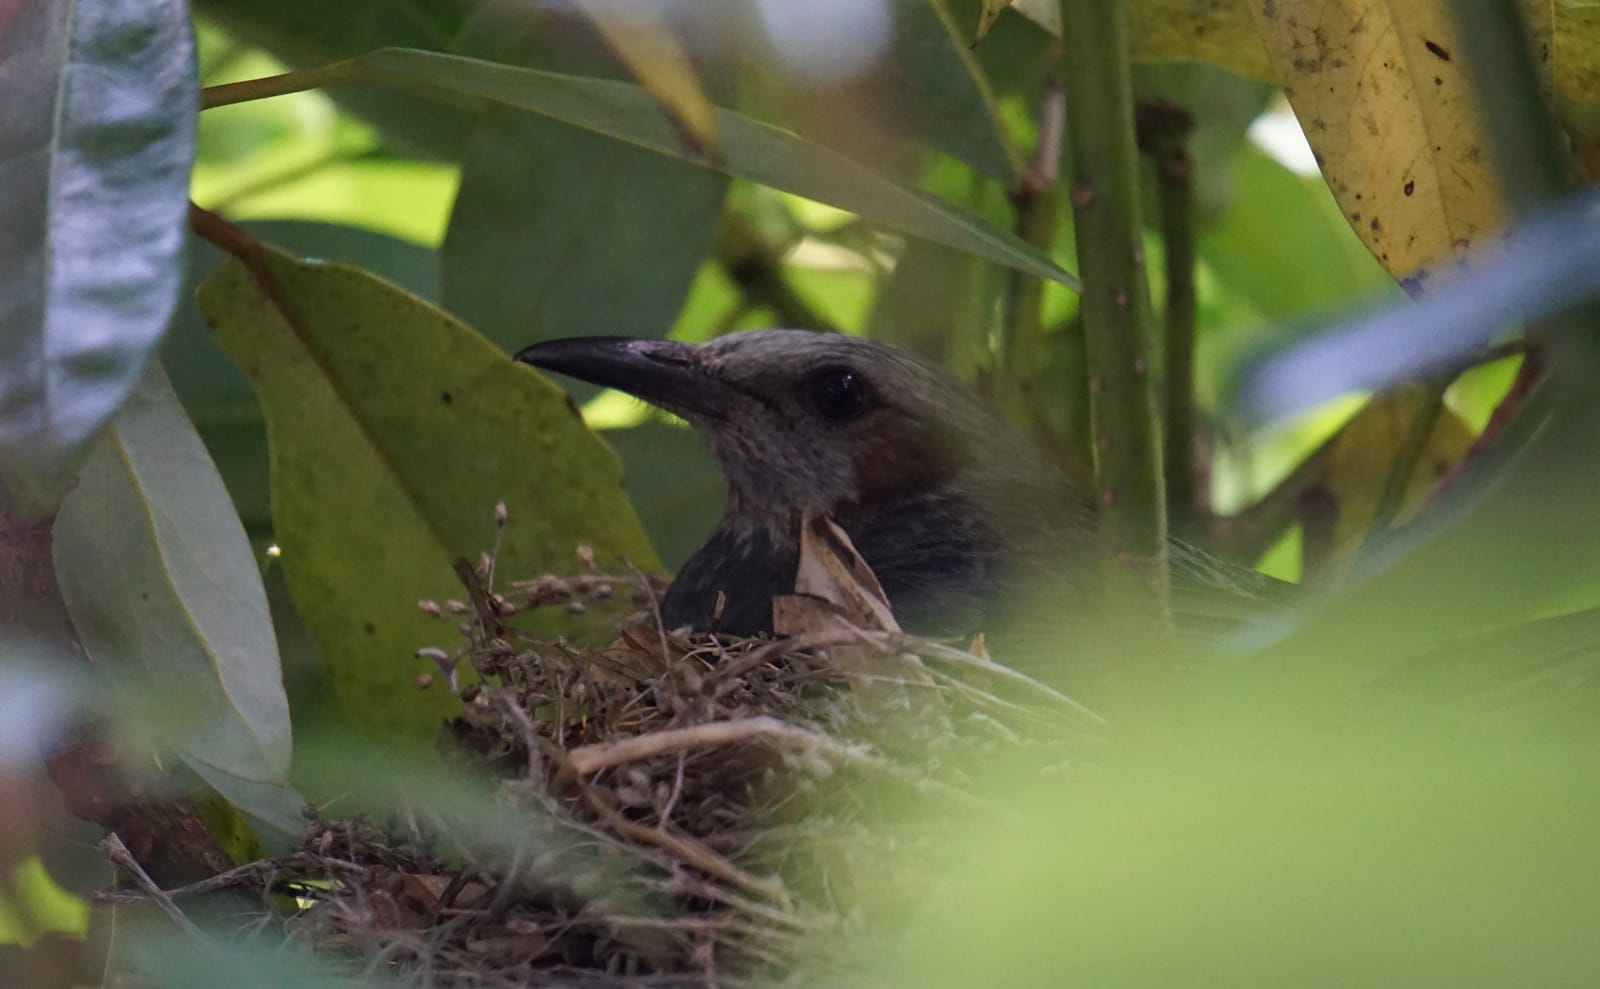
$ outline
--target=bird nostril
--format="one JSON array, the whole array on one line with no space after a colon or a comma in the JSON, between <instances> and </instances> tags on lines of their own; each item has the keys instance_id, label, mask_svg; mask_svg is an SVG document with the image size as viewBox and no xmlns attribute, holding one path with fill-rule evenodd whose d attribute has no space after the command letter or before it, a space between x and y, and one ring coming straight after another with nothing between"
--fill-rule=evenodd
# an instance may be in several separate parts
<instances>
[{"instance_id":1,"label":"bird nostril","mask_svg":"<svg viewBox=\"0 0 1600 989\"><path fill-rule=\"evenodd\" d=\"M692 363L689 350L669 349L657 347L642 347L638 352L644 357L653 363L674 367L690 367Z\"/></svg>"}]
</instances>

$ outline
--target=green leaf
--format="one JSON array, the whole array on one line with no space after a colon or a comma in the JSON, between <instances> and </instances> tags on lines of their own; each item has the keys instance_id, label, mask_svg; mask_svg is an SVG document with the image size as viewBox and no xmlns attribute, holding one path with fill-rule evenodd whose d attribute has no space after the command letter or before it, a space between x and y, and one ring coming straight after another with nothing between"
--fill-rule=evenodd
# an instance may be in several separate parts
<instances>
[{"instance_id":1,"label":"green leaf","mask_svg":"<svg viewBox=\"0 0 1600 989\"><path fill-rule=\"evenodd\" d=\"M504 110L487 113L465 151L461 183L441 257L447 309L512 351L540 339L593 333L662 336L671 326L715 232L728 180L724 177L548 119Z\"/></svg>"},{"instance_id":2,"label":"green leaf","mask_svg":"<svg viewBox=\"0 0 1600 989\"><path fill-rule=\"evenodd\" d=\"M412 684L433 665L413 655L420 646L455 642L456 630L420 613L415 602L463 595L451 567L457 558L475 559L495 542L494 504L506 501L511 521L500 544L499 573L516 577L572 568L574 545L589 543L608 567L621 555L646 570L658 567L648 542L621 492L617 459L582 423L562 392L448 315L357 268L306 262L262 246L247 267L233 259L202 287L198 299L224 347L250 379L267 413L272 463L272 504L283 569L301 616L325 657L344 707L372 728L429 735L459 704L440 689L420 694Z\"/></svg>"},{"instance_id":3,"label":"green leaf","mask_svg":"<svg viewBox=\"0 0 1600 989\"><path fill-rule=\"evenodd\" d=\"M169 328L162 352L163 367L221 474L247 531L254 536L271 536L266 420L249 382L222 349L192 299L201 282L221 265L225 256L205 241L191 238L180 305ZM240 225L253 235L301 257L355 263L431 302L439 298L439 259L436 252L401 239L355 227L311 221L247 221Z\"/></svg>"},{"instance_id":4,"label":"green leaf","mask_svg":"<svg viewBox=\"0 0 1600 989\"><path fill-rule=\"evenodd\" d=\"M1247 359L1300 341L1316 328L1303 317L1307 313L1325 313L1347 305L1353 299L1401 295L1396 285L1349 228L1325 183L1315 177L1298 176L1257 148L1247 146L1235 161L1235 182L1240 192L1219 222L1204 229L1197 239L1197 252L1204 271L1213 276L1227 297L1244 299L1265 318L1251 323L1209 327L1203 342L1208 382L1232 380ZM1285 231L1293 231L1294 251L1283 250ZM1208 394L1207 403L1214 406L1218 397Z\"/></svg>"},{"instance_id":5,"label":"green leaf","mask_svg":"<svg viewBox=\"0 0 1600 989\"><path fill-rule=\"evenodd\" d=\"M874 105L904 108L898 113L884 116L881 121L892 133L902 129L922 146L954 156L1008 187L1015 183L1023 164L1007 133L995 97L967 41L968 29L958 23L946 0L913 0L896 10L894 46L888 56L891 78L886 92L875 93Z\"/></svg>"},{"instance_id":6,"label":"green leaf","mask_svg":"<svg viewBox=\"0 0 1600 989\"><path fill-rule=\"evenodd\" d=\"M394 46L435 50L450 50L473 15L492 4L476 0L342 0L337 4L314 0L192 0L195 13L223 27L237 41L264 49L292 68L305 68L348 58L379 47ZM470 132L474 120L449 99L427 97L401 104L384 92L349 87L329 93L339 105L378 127L393 148L427 158L452 157Z\"/></svg>"},{"instance_id":7,"label":"green leaf","mask_svg":"<svg viewBox=\"0 0 1600 989\"><path fill-rule=\"evenodd\" d=\"M75 459L136 385L173 310L179 285L189 169L193 158L197 93L189 12L182 0L110 0L100 3L27 3L6 5L0 30L0 79L5 79L5 122L0 127L0 458L0 478L35 510L46 511L57 500Z\"/></svg>"},{"instance_id":8,"label":"green leaf","mask_svg":"<svg viewBox=\"0 0 1600 989\"><path fill-rule=\"evenodd\" d=\"M345 70L354 78L422 86L537 113L648 150L836 206L898 232L932 241L1076 288L1079 282L1043 254L1014 236L947 202L890 180L829 149L728 109L718 110L721 161L700 160L684 149L671 125L647 93L632 84L520 68L418 50L383 49L345 63Z\"/></svg>"},{"instance_id":9,"label":"green leaf","mask_svg":"<svg viewBox=\"0 0 1600 989\"><path fill-rule=\"evenodd\" d=\"M91 658L110 669L138 663L160 696L183 699L169 714L175 721L175 741L187 761L227 798L248 792L247 808L296 827L301 802L284 783L291 758L290 722L271 619L256 562L218 474L159 368L149 371L104 435L93 445L57 515L53 531L55 573L80 641Z\"/></svg>"}]
</instances>

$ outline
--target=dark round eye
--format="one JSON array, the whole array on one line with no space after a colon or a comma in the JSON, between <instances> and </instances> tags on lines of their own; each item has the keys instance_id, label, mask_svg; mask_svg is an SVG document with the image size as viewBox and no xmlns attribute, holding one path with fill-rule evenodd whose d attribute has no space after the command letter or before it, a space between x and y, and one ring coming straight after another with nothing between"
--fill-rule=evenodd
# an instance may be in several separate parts
<instances>
[{"instance_id":1,"label":"dark round eye","mask_svg":"<svg viewBox=\"0 0 1600 989\"><path fill-rule=\"evenodd\" d=\"M830 420L843 421L854 418L866 410L870 402L871 396L865 381L860 375L848 368L838 367L829 367L812 372L806 380L806 392L811 404L817 413Z\"/></svg>"}]
</instances>

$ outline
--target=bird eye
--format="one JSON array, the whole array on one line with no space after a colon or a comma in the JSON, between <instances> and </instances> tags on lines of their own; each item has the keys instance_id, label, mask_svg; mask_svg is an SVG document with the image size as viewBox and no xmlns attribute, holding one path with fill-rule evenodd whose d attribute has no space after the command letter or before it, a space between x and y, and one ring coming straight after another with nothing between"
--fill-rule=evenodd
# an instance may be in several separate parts
<instances>
[{"instance_id":1,"label":"bird eye","mask_svg":"<svg viewBox=\"0 0 1600 989\"><path fill-rule=\"evenodd\" d=\"M813 372L807 379L806 388L810 403L821 416L836 421L845 421L856 417L866 410L870 401L870 393L863 378L849 368L831 367Z\"/></svg>"}]
</instances>

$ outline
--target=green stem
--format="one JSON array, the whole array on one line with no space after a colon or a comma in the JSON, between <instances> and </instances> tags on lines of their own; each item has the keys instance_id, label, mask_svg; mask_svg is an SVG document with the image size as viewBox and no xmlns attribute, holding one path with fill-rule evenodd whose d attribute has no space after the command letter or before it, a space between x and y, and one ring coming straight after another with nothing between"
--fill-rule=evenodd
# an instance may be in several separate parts
<instances>
[{"instance_id":1,"label":"green stem","mask_svg":"<svg viewBox=\"0 0 1600 989\"><path fill-rule=\"evenodd\" d=\"M1139 106L1136 120L1140 147L1153 159L1165 266L1165 423L1164 466L1169 514L1180 523L1187 526L1201 511L1195 456L1196 431L1195 356L1197 301L1194 276L1196 263L1194 220L1193 161L1186 144L1194 122L1187 110L1173 103L1160 102Z\"/></svg>"},{"instance_id":2,"label":"green stem","mask_svg":"<svg viewBox=\"0 0 1600 989\"><path fill-rule=\"evenodd\" d=\"M200 106L202 110L306 91L355 80L363 73L356 60L346 60L318 67L234 83L208 87L201 90Z\"/></svg>"},{"instance_id":3,"label":"green stem","mask_svg":"<svg viewBox=\"0 0 1600 989\"><path fill-rule=\"evenodd\" d=\"M1044 341L1043 312L1043 281L1035 275L1009 270L997 358L994 391L999 406L1013 424L1026 429L1035 419L1035 389ZM1031 166L1022 174L1010 197L1015 211L1015 232L1020 239L1048 254L1054 239L1056 213L1055 192L1058 181L1065 125L1065 91L1059 80L1051 79L1045 82L1040 102L1037 142Z\"/></svg>"},{"instance_id":4,"label":"green stem","mask_svg":"<svg viewBox=\"0 0 1600 989\"><path fill-rule=\"evenodd\" d=\"M1090 381L1091 427L1095 447L1097 488L1104 548L1110 560L1111 594L1128 602L1142 595L1146 613L1153 598L1159 615L1167 612L1167 525L1161 433L1154 377L1155 360L1149 291L1144 268L1139 211L1139 160L1135 137L1126 4L1121 0L1062 0L1062 15L1070 145L1069 158L1078 257L1083 284L1082 307Z\"/></svg>"}]
</instances>

